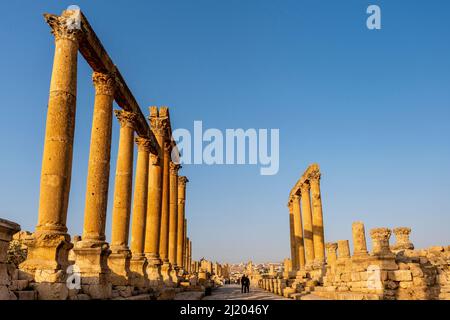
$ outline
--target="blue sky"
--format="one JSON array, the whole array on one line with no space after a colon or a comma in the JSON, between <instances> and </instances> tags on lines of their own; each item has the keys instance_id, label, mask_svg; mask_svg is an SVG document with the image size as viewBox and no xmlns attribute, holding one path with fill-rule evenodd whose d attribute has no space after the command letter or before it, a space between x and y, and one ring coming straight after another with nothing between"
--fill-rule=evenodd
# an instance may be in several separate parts
<instances>
[{"instance_id":1,"label":"blue sky","mask_svg":"<svg viewBox=\"0 0 450 320\"><path fill-rule=\"evenodd\" d=\"M351 222L364 220L367 230L374 227L410 226L413 230L411 238L417 247L450 244L450 143L450 48L449 1L439 1L296 1L180 0L176 1L79 1L75 3L81 7L108 52L121 71L146 115L149 105L168 105L171 110L173 127L192 129L194 120L202 120L204 128L280 128L280 172L274 176L260 176L257 166L185 166L181 172L190 178L187 191L187 214L195 259L206 257L220 261L277 261L289 256L289 238L287 200L290 189L310 163L319 162L323 173L322 188L326 240L351 239ZM53 39L42 17L43 12L59 13L73 2L63 1L11 1L3 4L4 15L0 21L2 45L0 53L0 79L2 116L0 120L0 217L19 222L25 230L33 230L37 220L39 183L49 85L54 50ZM84 212L84 200L93 104L94 100L90 69L80 56L79 65L77 115L72 185L67 223L71 234L81 234ZM382 12L382 30L372 32L365 27L366 9L370 3L380 5ZM114 120L111 172L110 203L108 210L107 234L111 229L111 209L119 126Z\"/></svg>"}]
</instances>

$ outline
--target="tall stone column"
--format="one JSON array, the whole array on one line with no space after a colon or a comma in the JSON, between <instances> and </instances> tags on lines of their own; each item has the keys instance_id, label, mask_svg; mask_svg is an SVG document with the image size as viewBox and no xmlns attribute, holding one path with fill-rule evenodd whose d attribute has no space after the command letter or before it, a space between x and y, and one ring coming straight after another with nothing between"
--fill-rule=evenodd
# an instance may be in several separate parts
<instances>
[{"instance_id":1,"label":"tall stone column","mask_svg":"<svg viewBox=\"0 0 450 320\"><path fill-rule=\"evenodd\" d=\"M82 285L89 285L91 296L100 299L109 297L111 292L111 285L108 278L110 271L107 264L107 259L110 253L109 245L106 241L105 235L110 166L111 137L112 125L112 112L114 97L115 75L93 72L93 81L95 88L95 96L93 122L91 132L91 139L86 193L84 223L82 241L76 242L74 249L76 257L76 264L79 268ZM93 278L98 279L92 284Z\"/></svg>"},{"instance_id":2,"label":"tall stone column","mask_svg":"<svg viewBox=\"0 0 450 320\"><path fill-rule=\"evenodd\" d=\"M168 123L167 119L158 117L158 111L156 107L150 107L150 125L158 143L157 155L150 154L148 194L147 215L146 236L145 253L148 261L147 274L151 286L157 286L162 279L161 268L162 261L160 255L161 217L162 214L161 209L162 205L164 152L164 148L165 134L168 127Z\"/></svg>"},{"instance_id":3,"label":"tall stone column","mask_svg":"<svg viewBox=\"0 0 450 320\"><path fill-rule=\"evenodd\" d=\"M70 22L75 11L66 11L62 16L46 15L45 17L55 37L55 49L48 104L45 136L40 184L38 223L34 234L25 241L28 248L27 260L19 267L24 271L32 275L36 282L54 282L65 281L65 271L68 265L68 253L72 246L67 230L66 223L71 177L77 89L77 56L79 44L79 40L82 35L81 30L69 28ZM44 269L46 272L36 272Z\"/></svg>"},{"instance_id":4,"label":"tall stone column","mask_svg":"<svg viewBox=\"0 0 450 320\"><path fill-rule=\"evenodd\" d=\"M192 241L188 239L188 263L190 267L192 264Z\"/></svg>"},{"instance_id":5,"label":"tall stone column","mask_svg":"<svg viewBox=\"0 0 450 320\"><path fill-rule=\"evenodd\" d=\"M311 191L312 211L313 235L314 253L314 264L318 266L324 265L325 257L325 248L324 233L323 216L321 196L320 187L320 178L321 176L319 171L315 171L308 175L310 186Z\"/></svg>"},{"instance_id":6,"label":"tall stone column","mask_svg":"<svg viewBox=\"0 0 450 320\"><path fill-rule=\"evenodd\" d=\"M292 270L298 270L297 262L297 248L296 243L295 230L294 217L292 200L290 199L288 203L289 215L289 222L290 238L291 258L291 266Z\"/></svg>"},{"instance_id":7,"label":"tall stone column","mask_svg":"<svg viewBox=\"0 0 450 320\"><path fill-rule=\"evenodd\" d=\"M169 215L169 261L172 265L174 269L178 270L177 259L177 233L178 211L178 171L181 165L170 162L170 176L169 181L170 191L169 200L170 198Z\"/></svg>"},{"instance_id":8,"label":"tall stone column","mask_svg":"<svg viewBox=\"0 0 450 320\"><path fill-rule=\"evenodd\" d=\"M130 263L130 268L132 272L132 283L137 287L146 287L147 276L146 272L147 262L144 252L145 244L145 236L147 220L148 185L149 171L149 155L151 148L151 142L148 138L140 137L136 137L135 139L138 149L133 205L132 223L131 246L132 257Z\"/></svg>"},{"instance_id":9,"label":"tall stone column","mask_svg":"<svg viewBox=\"0 0 450 320\"><path fill-rule=\"evenodd\" d=\"M294 223L295 245L296 250L295 255L296 259L297 259L295 263L296 271L303 270L305 267L305 254L304 239L302 221L302 212L300 206L300 196L294 194L292 201L292 206Z\"/></svg>"},{"instance_id":10,"label":"tall stone column","mask_svg":"<svg viewBox=\"0 0 450 320\"><path fill-rule=\"evenodd\" d=\"M160 255L163 263L161 268L161 272L164 280L167 285L172 285L172 280L170 274L172 267L169 261L169 220L170 216L169 209L169 197L170 193L169 184L170 161L171 145L170 141L166 138L164 142L163 173L163 181L162 197L161 218L160 241L159 247Z\"/></svg>"},{"instance_id":11,"label":"tall stone column","mask_svg":"<svg viewBox=\"0 0 450 320\"><path fill-rule=\"evenodd\" d=\"M187 220L185 217L184 221L184 225L183 246L183 264L184 268L188 273L189 271L189 266L187 260Z\"/></svg>"},{"instance_id":12,"label":"tall stone column","mask_svg":"<svg viewBox=\"0 0 450 320\"><path fill-rule=\"evenodd\" d=\"M120 131L118 155L117 159L115 181L114 200L112 216L112 227L111 254L108 260L108 264L112 272L111 279L112 284L118 286L127 285L130 274L130 264L131 252L128 245L131 206L132 188L133 164L133 147L134 129L137 116L133 113L121 110L116 110L115 113L120 123Z\"/></svg>"},{"instance_id":13,"label":"tall stone column","mask_svg":"<svg viewBox=\"0 0 450 320\"><path fill-rule=\"evenodd\" d=\"M310 190L310 185L308 182L304 182L301 186L301 208L303 219L304 234L305 257L305 268L309 269L313 266L315 254L314 252L313 229L312 213L311 209Z\"/></svg>"},{"instance_id":14,"label":"tall stone column","mask_svg":"<svg viewBox=\"0 0 450 320\"><path fill-rule=\"evenodd\" d=\"M360 257L367 256L368 254L366 241L364 224L361 222L355 222L352 224L352 228L353 242L354 252L353 256L356 257Z\"/></svg>"},{"instance_id":15,"label":"tall stone column","mask_svg":"<svg viewBox=\"0 0 450 320\"><path fill-rule=\"evenodd\" d=\"M189 180L184 176L180 176L178 179L178 204L177 211L178 209L177 220L177 264L179 268L184 269L184 264L183 260L184 252L184 244L185 228L184 224L185 220L185 208L186 188L186 184Z\"/></svg>"}]
</instances>

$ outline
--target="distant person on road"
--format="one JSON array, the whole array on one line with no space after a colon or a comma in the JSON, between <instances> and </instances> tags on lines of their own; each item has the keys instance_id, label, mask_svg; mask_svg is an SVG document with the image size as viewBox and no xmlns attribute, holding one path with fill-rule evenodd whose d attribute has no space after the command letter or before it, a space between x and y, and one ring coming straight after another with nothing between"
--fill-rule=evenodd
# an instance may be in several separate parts
<instances>
[{"instance_id":1,"label":"distant person on road","mask_svg":"<svg viewBox=\"0 0 450 320\"><path fill-rule=\"evenodd\" d=\"M241 284L241 293L249 293L250 279L244 274L240 280Z\"/></svg>"}]
</instances>

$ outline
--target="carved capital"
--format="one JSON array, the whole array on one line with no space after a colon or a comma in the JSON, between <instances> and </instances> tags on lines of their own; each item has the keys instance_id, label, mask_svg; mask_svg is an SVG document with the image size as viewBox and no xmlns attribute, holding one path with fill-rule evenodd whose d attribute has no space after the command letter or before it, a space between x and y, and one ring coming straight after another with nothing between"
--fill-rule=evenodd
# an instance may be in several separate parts
<instances>
[{"instance_id":1,"label":"carved capital","mask_svg":"<svg viewBox=\"0 0 450 320\"><path fill-rule=\"evenodd\" d=\"M99 95L105 95L114 96L114 94L116 83L115 78L115 74L109 73L93 72L92 78L95 89L96 94Z\"/></svg>"},{"instance_id":2,"label":"carved capital","mask_svg":"<svg viewBox=\"0 0 450 320\"><path fill-rule=\"evenodd\" d=\"M400 227L393 229L393 231L396 236L409 236L410 232L411 234L411 229L407 227Z\"/></svg>"},{"instance_id":3,"label":"carved capital","mask_svg":"<svg viewBox=\"0 0 450 320\"><path fill-rule=\"evenodd\" d=\"M166 136L168 128L169 128L169 121L167 117L150 116L149 118L151 130L153 131L156 136Z\"/></svg>"},{"instance_id":4,"label":"carved capital","mask_svg":"<svg viewBox=\"0 0 450 320\"><path fill-rule=\"evenodd\" d=\"M370 234L372 239L376 241L389 241L389 239L391 235L391 230L387 228L375 228L370 230Z\"/></svg>"},{"instance_id":5,"label":"carved capital","mask_svg":"<svg viewBox=\"0 0 450 320\"><path fill-rule=\"evenodd\" d=\"M150 153L149 158L151 165L155 165L157 166L161 165L161 160L159 156L152 153Z\"/></svg>"},{"instance_id":6,"label":"carved capital","mask_svg":"<svg viewBox=\"0 0 450 320\"><path fill-rule=\"evenodd\" d=\"M61 16L50 14L45 14L44 18L46 22L51 28L51 32L54 36L55 40L66 39L73 41L78 43L82 35L81 26L81 15L80 11L75 10L73 11L67 11Z\"/></svg>"},{"instance_id":7,"label":"carved capital","mask_svg":"<svg viewBox=\"0 0 450 320\"><path fill-rule=\"evenodd\" d=\"M338 244L334 242L332 243L326 243L325 246L327 251L330 252L336 252L338 248Z\"/></svg>"},{"instance_id":8,"label":"carved capital","mask_svg":"<svg viewBox=\"0 0 450 320\"><path fill-rule=\"evenodd\" d=\"M138 147L138 152L148 152L148 154L151 150L151 143L150 139L143 137L137 137L136 136L135 141Z\"/></svg>"},{"instance_id":9,"label":"carved capital","mask_svg":"<svg viewBox=\"0 0 450 320\"><path fill-rule=\"evenodd\" d=\"M178 179L178 185L185 186L187 182L188 182L190 181L186 178L188 177L183 176L179 176Z\"/></svg>"},{"instance_id":10,"label":"carved capital","mask_svg":"<svg viewBox=\"0 0 450 320\"><path fill-rule=\"evenodd\" d=\"M318 171L314 171L310 173L309 173L307 177L310 182L313 183L317 183L319 182L321 177L321 173Z\"/></svg>"},{"instance_id":11,"label":"carved capital","mask_svg":"<svg viewBox=\"0 0 450 320\"><path fill-rule=\"evenodd\" d=\"M137 120L137 116L135 113L126 111L124 110L114 110L114 112L119 122L121 127L129 127L135 129L136 122Z\"/></svg>"},{"instance_id":12,"label":"carved capital","mask_svg":"<svg viewBox=\"0 0 450 320\"><path fill-rule=\"evenodd\" d=\"M173 163L174 162L170 162L169 166L170 174L173 175L178 175L178 171L181 167L181 165Z\"/></svg>"},{"instance_id":13,"label":"carved capital","mask_svg":"<svg viewBox=\"0 0 450 320\"><path fill-rule=\"evenodd\" d=\"M301 193L304 194L309 193L310 189L310 185L308 181L304 181L306 182L303 182L300 186Z\"/></svg>"},{"instance_id":14,"label":"carved capital","mask_svg":"<svg viewBox=\"0 0 450 320\"><path fill-rule=\"evenodd\" d=\"M164 152L169 154L169 157L172 149L172 144L170 140L166 139L164 141L164 147L163 145L164 151Z\"/></svg>"}]
</instances>

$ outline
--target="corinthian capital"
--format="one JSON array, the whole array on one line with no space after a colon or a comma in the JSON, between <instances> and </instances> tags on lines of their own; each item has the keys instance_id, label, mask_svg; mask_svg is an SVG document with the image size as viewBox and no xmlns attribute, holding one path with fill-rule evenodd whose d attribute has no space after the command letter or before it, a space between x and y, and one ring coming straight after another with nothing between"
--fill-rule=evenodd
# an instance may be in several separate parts
<instances>
[{"instance_id":1,"label":"corinthian capital","mask_svg":"<svg viewBox=\"0 0 450 320\"><path fill-rule=\"evenodd\" d=\"M114 110L114 112L119 122L121 127L129 127L135 129L136 122L137 120L137 116L135 113L126 111L124 110Z\"/></svg>"},{"instance_id":2,"label":"corinthian capital","mask_svg":"<svg viewBox=\"0 0 450 320\"><path fill-rule=\"evenodd\" d=\"M318 171L314 171L308 174L308 179L309 179L311 183L315 183L320 181L321 175L322 174Z\"/></svg>"},{"instance_id":3,"label":"corinthian capital","mask_svg":"<svg viewBox=\"0 0 450 320\"><path fill-rule=\"evenodd\" d=\"M76 10L71 11L66 11L63 15L59 16L51 14L45 14L44 18L47 23L51 28L51 32L54 36L56 40L62 39L66 39L71 40L77 42L80 40L82 34L81 27L81 13Z\"/></svg>"},{"instance_id":4,"label":"corinthian capital","mask_svg":"<svg viewBox=\"0 0 450 320\"><path fill-rule=\"evenodd\" d=\"M303 194L304 194L308 193L310 190L310 185L308 181L303 182L300 186L301 192Z\"/></svg>"},{"instance_id":5,"label":"corinthian capital","mask_svg":"<svg viewBox=\"0 0 450 320\"><path fill-rule=\"evenodd\" d=\"M172 175L177 175L178 173L178 171L181 167L181 165L173 163L174 162L170 162L169 167L171 176Z\"/></svg>"},{"instance_id":6,"label":"corinthian capital","mask_svg":"<svg viewBox=\"0 0 450 320\"><path fill-rule=\"evenodd\" d=\"M186 178L188 177L183 176L179 176L178 179L178 185L185 186L187 182L188 182L190 181Z\"/></svg>"},{"instance_id":7,"label":"corinthian capital","mask_svg":"<svg viewBox=\"0 0 450 320\"><path fill-rule=\"evenodd\" d=\"M169 122L167 117L150 116L149 118L151 130L153 131L155 135L160 136L165 136L169 127Z\"/></svg>"},{"instance_id":8,"label":"corinthian capital","mask_svg":"<svg viewBox=\"0 0 450 320\"><path fill-rule=\"evenodd\" d=\"M101 95L105 95L114 96L115 84L116 84L115 79L115 75L111 73L109 73L93 72L92 78L95 89L96 94Z\"/></svg>"},{"instance_id":9,"label":"corinthian capital","mask_svg":"<svg viewBox=\"0 0 450 320\"><path fill-rule=\"evenodd\" d=\"M152 165L159 166L161 165L161 160L159 156L152 153L150 153L150 162Z\"/></svg>"},{"instance_id":10,"label":"corinthian capital","mask_svg":"<svg viewBox=\"0 0 450 320\"><path fill-rule=\"evenodd\" d=\"M149 153L151 150L151 143L150 139L143 137L136 137L135 140L136 143L138 148L138 152L145 152Z\"/></svg>"}]
</instances>

